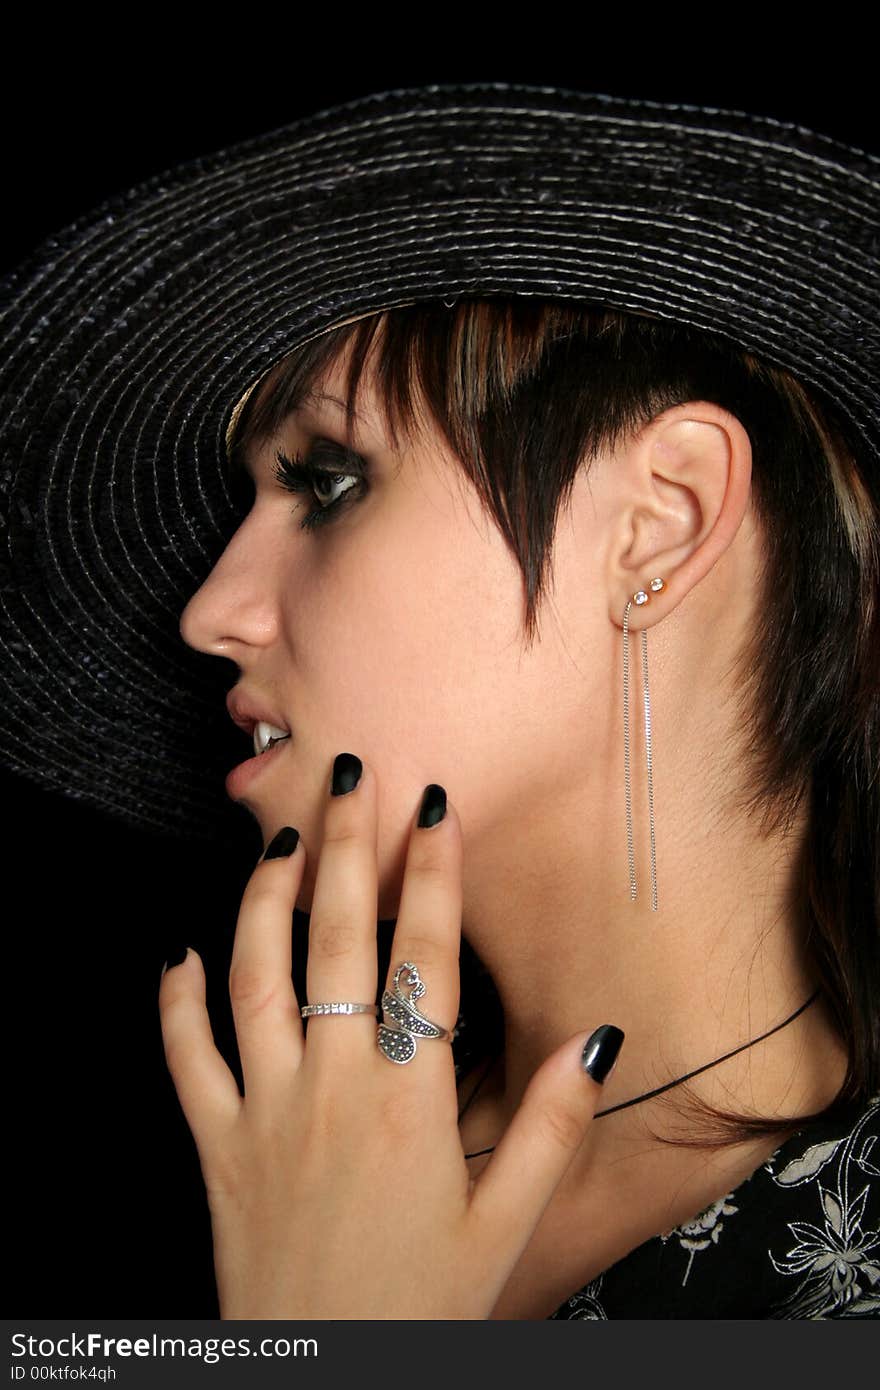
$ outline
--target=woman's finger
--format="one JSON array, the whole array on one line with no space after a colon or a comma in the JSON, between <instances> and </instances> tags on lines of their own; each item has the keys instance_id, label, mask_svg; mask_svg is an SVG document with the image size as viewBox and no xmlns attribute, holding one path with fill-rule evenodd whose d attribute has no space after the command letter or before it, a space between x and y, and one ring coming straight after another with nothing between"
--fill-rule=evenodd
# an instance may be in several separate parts
<instances>
[{"instance_id":1,"label":"woman's finger","mask_svg":"<svg viewBox=\"0 0 880 1390\"><path fill-rule=\"evenodd\" d=\"M323 836L310 915L306 984L309 1003L349 1002L375 1004L378 974L377 958L378 884L377 855L377 782L374 770L355 755L343 752L335 758L332 776L328 781ZM316 1062L343 1063L352 1057L352 1045L375 1048L376 1014L365 1014L314 1016L308 1019L307 1050Z\"/></svg>"},{"instance_id":2,"label":"woman's finger","mask_svg":"<svg viewBox=\"0 0 880 1390\"><path fill-rule=\"evenodd\" d=\"M180 964L163 970L159 993L160 1024L166 1061L185 1117L201 1154L207 1151L214 1136L237 1118L241 1105L241 1099L236 1080L216 1047L205 1001L205 976L202 961L197 952L188 947L186 957Z\"/></svg>"},{"instance_id":3,"label":"woman's finger","mask_svg":"<svg viewBox=\"0 0 880 1390\"><path fill-rule=\"evenodd\" d=\"M292 979L292 924L295 904L305 865L305 848L293 827L283 827L270 843L253 872L244 891L237 922L229 975L229 990L247 1102L254 1107L273 1100L295 1074L302 1059L304 1044L302 1021Z\"/></svg>"},{"instance_id":4,"label":"woman's finger","mask_svg":"<svg viewBox=\"0 0 880 1390\"><path fill-rule=\"evenodd\" d=\"M615 1065L625 1034L613 1025L604 1025L587 1036L581 1033L571 1037L536 1070L528 1085L520 1105L485 1169L475 1181L470 1211L484 1230L484 1239L496 1254L503 1253L512 1266L521 1254L576 1153L585 1138L602 1094L602 1084Z\"/></svg>"},{"instance_id":5,"label":"woman's finger","mask_svg":"<svg viewBox=\"0 0 880 1390\"><path fill-rule=\"evenodd\" d=\"M409 842L399 910L392 944L386 990L396 997L394 975L405 961L416 965L424 992L410 1001L423 1016L451 1033L458 1015L460 988L460 955L462 900L462 839L459 819L442 786L431 784L424 790ZM417 1054L408 1065L431 1069L433 1079L446 1070L454 1080L448 1041L427 1040L416 1043ZM408 973L399 975L398 988L409 999L413 983ZM404 1004L400 1021L405 1025L406 1009Z\"/></svg>"}]
</instances>

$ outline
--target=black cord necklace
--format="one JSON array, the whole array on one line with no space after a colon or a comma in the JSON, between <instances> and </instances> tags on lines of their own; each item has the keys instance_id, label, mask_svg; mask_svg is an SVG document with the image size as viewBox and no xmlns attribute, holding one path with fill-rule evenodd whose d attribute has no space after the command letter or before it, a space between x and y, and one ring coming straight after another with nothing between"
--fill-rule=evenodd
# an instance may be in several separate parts
<instances>
[{"instance_id":1,"label":"black cord necklace","mask_svg":"<svg viewBox=\"0 0 880 1390\"><path fill-rule=\"evenodd\" d=\"M818 987L811 996L793 1013L785 1020L750 1042L742 1045L715 1060L691 1071L683 1076L658 1087L642 1095L595 1113L595 1119L638 1103L661 1093L712 1067L761 1041L789 1024L817 998L820 992ZM459 1122L467 1110L480 1088L503 1053L499 1052L493 1057L458 1116ZM470 1154L465 1154L466 1159L493 1152L496 1145Z\"/></svg>"}]
</instances>

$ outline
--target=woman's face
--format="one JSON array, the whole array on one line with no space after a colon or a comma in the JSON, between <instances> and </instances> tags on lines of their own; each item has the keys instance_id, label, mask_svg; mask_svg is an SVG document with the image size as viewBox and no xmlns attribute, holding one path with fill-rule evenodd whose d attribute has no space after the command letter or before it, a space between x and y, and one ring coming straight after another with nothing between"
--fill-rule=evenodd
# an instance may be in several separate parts
<instances>
[{"instance_id":1,"label":"woman's face","mask_svg":"<svg viewBox=\"0 0 880 1390\"><path fill-rule=\"evenodd\" d=\"M463 822L466 903L468 874L499 873L530 816L540 817L542 801L579 782L570 740L584 741L586 677L609 666L595 658L603 627L596 612L593 656L582 600L559 583L590 593L580 557L595 554L595 545L570 522L560 526L557 585L542 616L543 637L526 653L521 640L526 594L518 565L434 426L427 426L395 454L383 428L368 361L357 402L359 420L350 444L363 459L368 476L293 495L272 476L276 450L308 457L320 440L344 446L344 358L325 373L305 406L289 416L278 435L253 452L247 463L256 488L254 504L209 576L181 615L181 635L194 649L232 659L241 670L233 695L293 733L230 790L258 820L265 843L285 824L297 827L307 850L307 866L297 906L310 910L334 757L345 750L369 762L378 779L378 917L397 916L407 842L426 783L441 783ZM334 518L313 529L302 529L302 518L348 489L353 497ZM578 633L564 634L557 609L580 612Z\"/></svg>"}]
</instances>

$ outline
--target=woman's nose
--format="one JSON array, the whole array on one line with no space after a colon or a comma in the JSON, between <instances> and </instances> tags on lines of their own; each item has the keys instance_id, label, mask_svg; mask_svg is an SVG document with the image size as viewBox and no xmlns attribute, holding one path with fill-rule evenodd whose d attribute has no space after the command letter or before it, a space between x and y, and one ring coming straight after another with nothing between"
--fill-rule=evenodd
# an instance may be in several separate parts
<instances>
[{"instance_id":1,"label":"woman's nose","mask_svg":"<svg viewBox=\"0 0 880 1390\"><path fill-rule=\"evenodd\" d=\"M238 647L266 647L276 639L278 631L278 564L280 557L267 525L262 522L258 510L252 510L239 527L205 581L188 602L181 615L179 627L181 636L188 645L204 653L234 658Z\"/></svg>"}]
</instances>

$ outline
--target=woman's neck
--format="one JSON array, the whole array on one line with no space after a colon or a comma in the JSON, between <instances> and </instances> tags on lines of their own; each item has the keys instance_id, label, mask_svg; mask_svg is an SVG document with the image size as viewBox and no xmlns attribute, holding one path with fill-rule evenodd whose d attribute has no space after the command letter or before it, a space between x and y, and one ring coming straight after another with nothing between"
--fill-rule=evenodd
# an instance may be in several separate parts
<instances>
[{"instance_id":1,"label":"woman's neck","mask_svg":"<svg viewBox=\"0 0 880 1390\"><path fill-rule=\"evenodd\" d=\"M666 823L657 848L659 912L652 912L645 882L637 902L629 901L625 854L610 834L609 815L590 822L572 806L557 806L551 820L548 805L534 807L531 815L496 831L506 842L473 846L465 862L463 931L491 975L500 996L505 1022L503 1074L495 1078L491 1114L502 1127L513 1115L536 1068L569 1036L607 1022L622 1027L626 1036L617 1066L605 1087L600 1109L648 1092L752 1040L789 1016L819 984L804 953L794 902L798 840L792 836L783 844L729 825L720 836L696 833L694 812L683 826ZM822 1108L832 1100L845 1071L845 1049L819 1000L787 1027L695 1078L688 1086L709 1103L752 1114L785 1116ZM650 1128L669 1135L681 1132L665 1096L602 1118L591 1132L590 1157L644 1148ZM503 889L493 893L487 862L504 866ZM479 1113L489 1115L488 1092ZM543 862L554 866L546 875L537 867Z\"/></svg>"}]
</instances>

